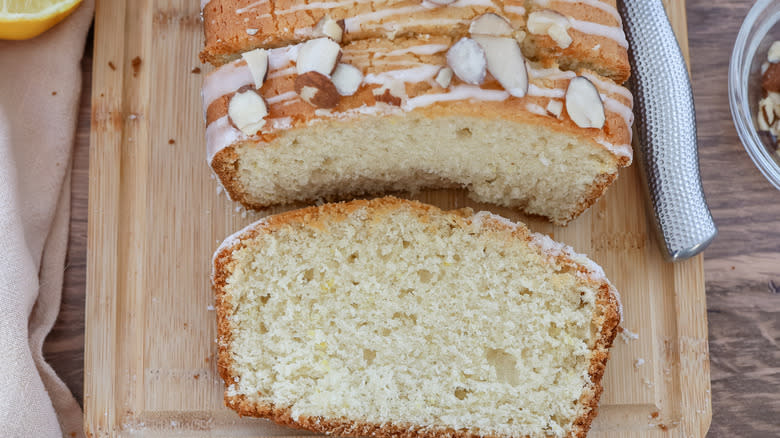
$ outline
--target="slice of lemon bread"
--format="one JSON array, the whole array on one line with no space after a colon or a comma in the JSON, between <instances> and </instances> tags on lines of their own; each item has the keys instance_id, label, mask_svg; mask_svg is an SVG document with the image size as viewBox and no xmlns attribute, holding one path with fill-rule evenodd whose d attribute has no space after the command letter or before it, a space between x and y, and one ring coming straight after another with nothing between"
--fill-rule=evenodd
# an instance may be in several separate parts
<instances>
[{"instance_id":1,"label":"slice of lemon bread","mask_svg":"<svg viewBox=\"0 0 780 438\"><path fill-rule=\"evenodd\" d=\"M475 200L521 209L527 213L544 216L558 224L567 224L595 202L617 176L619 169L631 163L632 96L627 89L591 71L568 71L523 60L515 40L504 38L471 40L440 36L356 41L340 46L325 38L308 43L249 54L214 71L204 80L203 95L209 163L231 198L249 208L260 209L270 205L348 199L355 196L437 188L465 188ZM504 84L487 73L481 85L470 84L455 77L441 78L445 73L464 68L459 74L468 77L470 48L479 51L478 40L488 47L508 43L507 52L497 47L496 59L505 59L511 71ZM341 69L331 75L333 81L315 72L296 73L299 66L315 65L328 53L332 62L339 58ZM516 73L523 73L518 90L512 91ZM349 87L350 70L356 79L343 94L335 86ZM255 77L262 79L261 87L256 88Z\"/></svg>"},{"instance_id":2,"label":"slice of lemon bread","mask_svg":"<svg viewBox=\"0 0 780 438\"><path fill-rule=\"evenodd\" d=\"M461 437L583 437L597 412L602 376L620 318L619 295L596 264L571 249L498 216L466 210L446 212L425 204L388 197L374 200L322 205L268 217L229 237L214 255L213 282L217 298L220 372L226 384L225 403L240 414L268 418L278 423L328 434L348 436Z\"/></svg>"}]
</instances>

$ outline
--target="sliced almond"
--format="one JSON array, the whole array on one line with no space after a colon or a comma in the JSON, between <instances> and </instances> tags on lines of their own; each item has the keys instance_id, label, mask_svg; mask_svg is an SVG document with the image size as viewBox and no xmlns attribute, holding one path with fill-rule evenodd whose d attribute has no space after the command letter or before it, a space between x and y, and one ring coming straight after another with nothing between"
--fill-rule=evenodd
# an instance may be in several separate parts
<instances>
[{"instance_id":1,"label":"sliced almond","mask_svg":"<svg viewBox=\"0 0 780 438\"><path fill-rule=\"evenodd\" d=\"M487 69L509 94L516 97L522 97L526 95L528 88L528 77L526 64L521 50L517 41L513 38L476 35L472 38L483 48L487 62Z\"/></svg>"},{"instance_id":2,"label":"sliced almond","mask_svg":"<svg viewBox=\"0 0 780 438\"><path fill-rule=\"evenodd\" d=\"M255 135L266 123L265 118L268 114L267 106L263 98L253 89L243 87L233 95L228 104L228 116L233 125L247 135Z\"/></svg>"},{"instance_id":3,"label":"sliced almond","mask_svg":"<svg viewBox=\"0 0 780 438\"><path fill-rule=\"evenodd\" d=\"M263 49L256 49L251 51L243 53L242 57L246 62L250 70L254 83L256 89L260 89L262 86L267 76L269 64L267 51Z\"/></svg>"},{"instance_id":4,"label":"sliced almond","mask_svg":"<svg viewBox=\"0 0 780 438\"><path fill-rule=\"evenodd\" d=\"M775 110L775 106L770 96L760 100L759 105L758 119L759 129L765 131L769 131L776 118Z\"/></svg>"},{"instance_id":5,"label":"sliced almond","mask_svg":"<svg viewBox=\"0 0 780 438\"><path fill-rule=\"evenodd\" d=\"M449 49L446 56L448 65L453 71L456 76L466 83L477 85L483 83L486 75L487 62L484 49L473 39L469 38L462 38Z\"/></svg>"},{"instance_id":6,"label":"sliced almond","mask_svg":"<svg viewBox=\"0 0 780 438\"><path fill-rule=\"evenodd\" d=\"M562 48L568 48L573 41L568 31L571 25L568 19L563 15L557 12L550 10L543 10L533 12L529 15L527 23L527 28L530 33L538 35L547 35L555 41L558 46Z\"/></svg>"},{"instance_id":7,"label":"sliced almond","mask_svg":"<svg viewBox=\"0 0 780 438\"><path fill-rule=\"evenodd\" d=\"M561 118L563 107L563 102L556 100L550 100L546 108L547 112L553 115L557 118Z\"/></svg>"},{"instance_id":8,"label":"sliced almond","mask_svg":"<svg viewBox=\"0 0 780 438\"><path fill-rule=\"evenodd\" d=\"M318 36L327 37L338 43L342 42L345 26L344 20L334 20L329 16L325 16L319 21L314 30L314 35Z\"/></svg>"},{"instance_id":9,"label":"sliced almond","mask_svg":"<svg viewBox=\"0 0 780 438\"><path fill-rule=\"evenodd\" d=\"M572 79L569 84L565 96L565 104L567 113L577 126L584 128L593 128L602 129L605 123L605 115L604 106L598 90L592 82L585 77L579 76Z\"/></svg>"},{"instance_id":10,"label":"sliced almond","mask_svg":"<svg viewBox=\"0 0 780 438\"><path fill-rule=\"evenodd\" d=\"M313 71L329 77L341 56L341 48L338 43L327 37L322 37L304 42L299 50L296 63L296 71L300 75Z\"/></svg>"},{"instance_id":11,"label":"sliced almond","mask_svg":"<svg viewBox=\"0 0 780 438\"><path fill-rule=\"evenodd\" d=\"M363 73L357 68L349 64L339 63L336 67L331 77L333 83L338 91L339 94L343 96L350 96L356 93L360 86L363 80Z\"/></svg>"},{"instance_id":12,"label":"sliced almond","mask_svg":"<svg viewBox=\"0 0 780 438\"><path fill-rule=\"evenodd\" d=\"M431 3L433 3L439 5L448 5L453 3L458 0L427 0Z\"/></svg>"},{"instance_id":13,"label":"sliced almond","mask_svg":"<svg viewBox=\"0 0 780 438\"><path fill-rule=\"evenodd\" d=\"M771 63L780 63L780 41L775 41L770 47L769 51L768 52L768 61Z\"/></svg>"},{"instance_id":14,"label":"sliced almond","mask_svg":"<svg viewBox=\"0 0 780 438\"><path fill-rule=\"evenodd\" d=\"M400 106L406 96L406 90L404 82L395 80L374 89L372 92L377 101L396 106Z\"/></svg>"},{"instance_id":15,"label":"sliced almond","mask_svg":"<svg viewBox=\"0 0 780 438\"><path fill-rule=\"evenodd\" d=\"M451 82L453 75L453 70L448 67L444 67L436 74L435 80L438 84L444 88L448 88Z\"/></svg>"},{"instance_id":16,"label":"sliced almond","mask_svg":"<svg viewBox=\"0 0 780 438\"><path fill-rule=\"evenodd\" d=\"M769 92L780 92L780 63L770 63L768 68L762 75L761 80L761 84L764 89Z\"/></svg>"},{"instance_id":17,"label":"sliced almond","mask_svg":"<svg viewBox=\"0 0 780 438\"><path fill-rule=\"evenodd\" d=\"M296 93L298 93L303 100L312 105L319 108L333 108L340 102L340 96L336 87L327 76L315 71L309 71L296 77L294 85Z\"/></svg>"},{"instance_id":18,"label":"sliced almond","mask_svg":"<svg viewBox=\"0 0 780 438\"><path fill-rule=\"evenodd\" d=\"M469 28L470 34L475 35L507 36L511 36L513 32L513 28L508 20L494 13L486 13L473 20Z\"/></svg>"}]
</instances>

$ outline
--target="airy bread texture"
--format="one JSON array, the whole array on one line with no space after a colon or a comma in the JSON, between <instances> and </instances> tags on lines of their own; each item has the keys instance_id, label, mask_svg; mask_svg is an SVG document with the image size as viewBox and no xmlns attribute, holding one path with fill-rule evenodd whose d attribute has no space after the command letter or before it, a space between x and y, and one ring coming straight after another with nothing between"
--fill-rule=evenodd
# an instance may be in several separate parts
<instances>
[{"instance_id":1,"label":"airy bread texture","mask_svg":"<svg viewBox=\"0 0 780 438\"><path fill-rule=\"evenodd\" d=\"M387 198L313 207L266 218L226 240L215 255L213 280L217 298L219 334L219 370L227 385L225 403L243 415L266 417L282 424L346 436L468 437L487 436L536 437L584 437L596 413L601 389L600 382L620 318L617 294L597 265L545 236L530 233L526 227L486 213L472 215L470 211L445 212L416 202Z\"/></svg>"},{"instance_id":2,"label":"airy bread texture","mask_svg":"<svg viewBox=\"0 0 780 438\"><path fill-rule=\"evenodd\" d=\"M307 129L285 131L270 145L259 147L252 143L240 144L217 157L214 167L233 199L253 208L296 201L339 200L355 195L421 190L427 188L465 188L475 200L522 209L528 213L544 216L559 224L566 224L594 203L617 175L620 163L616 157L587 138L547 129L543 125L457 114L470 110L463 106L442 117L429 117L416 113L382 118L368 117L357 123L353 121L321 123Z\"/></svg>"}]
</instances>

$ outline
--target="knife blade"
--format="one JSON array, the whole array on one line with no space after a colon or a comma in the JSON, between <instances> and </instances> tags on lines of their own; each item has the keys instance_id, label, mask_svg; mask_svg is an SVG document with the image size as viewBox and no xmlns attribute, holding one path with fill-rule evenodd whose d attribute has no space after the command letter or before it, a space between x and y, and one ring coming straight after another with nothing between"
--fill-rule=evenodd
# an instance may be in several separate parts
<instances>
[{"instance_id":1,"label":"knife blade","mask_svg":"<svg viewBox=\"0 0 780 438\"><path fill-rule=\"evenodd\" d=\"M638 160L647 191L652 218L661 248L667 260L678 261L687 259L703 251L717 236L717 229L705 199L700 178L694 102L686 64L661 0L619 0L618 5L629 45L629 59L632 70L631 86L634 96L635 125L638 143Z\"/></svg>"}]
</instances>

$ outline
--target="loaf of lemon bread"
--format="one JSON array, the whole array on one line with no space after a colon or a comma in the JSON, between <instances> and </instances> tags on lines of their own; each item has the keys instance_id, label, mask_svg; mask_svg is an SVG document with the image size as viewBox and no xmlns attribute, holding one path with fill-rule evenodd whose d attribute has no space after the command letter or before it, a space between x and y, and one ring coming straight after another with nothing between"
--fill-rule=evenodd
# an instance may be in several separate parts
<instances>
[{"instance_id":1,"label":"loaf of lemon bread","mask_svg":"<svg viewBox=\"0 0 780 438\"><path fill-rule=\"evenodd\" d=\"M209 163L231 198L255 210L277 204L342 199L360 195L438 188L464 188L476 200L517 208L564 225L593 204L616 177L619 169L631 163L632 95L620 83L629 75L620 24L611 2L535 1L530 7L506 2L500 7L479 0L382 2L320 3L289 1L246 2L213 0L204 7L207 46L203 57L222 65L206 77L203 89Z\"/></svg>"},{"instance_id":2,"label":"loaf of lemon bread","mask_svg":"<svg viewBox=\"0 0 780 438\"><path fill-rule=\"evenodd\" d=\"M464 210L447 212L416 202L385 198L313 207L265 218L225 240L214 256L213 284L217 295L219 371L226 384L225 404L243 415L265 417L282 424L340 436L473 437L584 437L597 411L603 372L621 315L619 296L597 265L563 245L498 216Z\"/></svg>"}]
</instances>

